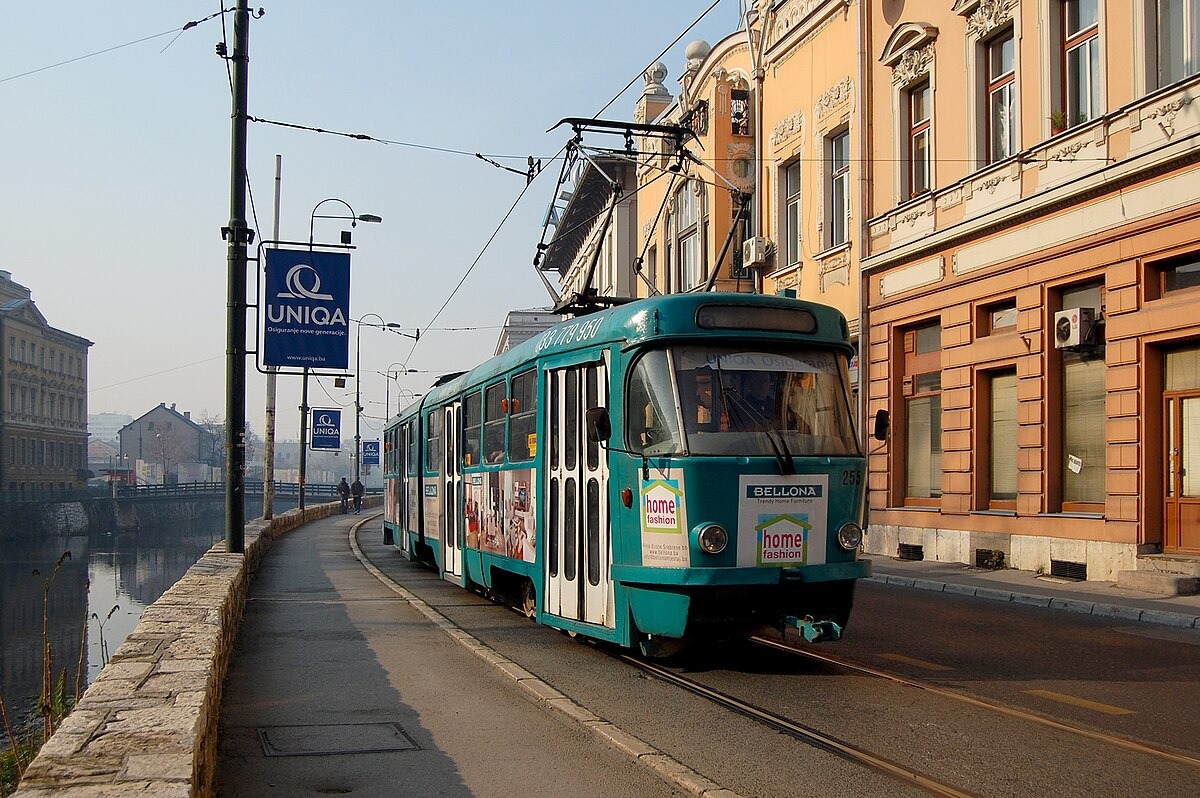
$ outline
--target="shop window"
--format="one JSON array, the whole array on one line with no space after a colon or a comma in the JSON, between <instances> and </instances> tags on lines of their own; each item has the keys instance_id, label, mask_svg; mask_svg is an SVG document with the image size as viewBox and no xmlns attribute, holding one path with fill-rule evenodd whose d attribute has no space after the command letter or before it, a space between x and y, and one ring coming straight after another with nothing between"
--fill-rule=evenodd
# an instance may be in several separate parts
<instances>
[{"instance_id":1,"label":"shop window","mask_svg":"<svg viewBox=\"0 0 1200 798\"><path fill-rule=\"evenodd\" d=\"M1106 371L1104 359L1104 346L1100 345L1077 351L1062 350L1062 366L1061 410L1063 439L1059 471L1062 482L1062 512L1103 512L1105 499L1106 459L1106 436L1104 432L1107 417L1105 404L1106 388ZM1102 286L1097 283L1067 289L1062 292L1062 307L1083 307L1102 308Z\"/></svg>"},{"instance_id":2,"label":"shop window","mask_svg":"<svg viewBox=\"0 0 1200 798\"><path fill-rule=\"evenodd\" d=\"M902 385L905 420L905 484L904 503L908 505L937 507L940 503L942 476L941 413L941 366L940 322L933 322L903 332L904 376Z\"/></svg>"},{"instance_id":3,"label":"shop window","mask_svg":"<svg viewBox=\"0 0 1200 798\"><path fill-rule=\"evenodd\" d=\"M988 379L988 443L988 510L1015 510L1017 495L1017 376L1015 370L991 374Z\"/></svg>"}]
</instances>

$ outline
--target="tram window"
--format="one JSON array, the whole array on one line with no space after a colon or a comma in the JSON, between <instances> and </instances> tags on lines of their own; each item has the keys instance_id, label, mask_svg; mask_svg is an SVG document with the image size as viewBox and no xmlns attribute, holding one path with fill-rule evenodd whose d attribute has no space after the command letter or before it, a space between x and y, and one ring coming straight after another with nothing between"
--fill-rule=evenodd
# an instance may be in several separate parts
<instances>
[{"instance_id":1,"label":"tram window","mask_svg":"<svg viewBox=\"0 0 1200 798\"><path fill-rule=\"evenodd\" d=\"M560 381L556 373L550 373L548 380L550 386L549 405L550 417L547 429L550 447L549 458L551 469L556 470L559 466L559 446L560 414L559 407Z\"/></svg>"},{"instance_id":2,"label":"tram window","mask_svg":"<svg viewBox=\"0 0 1200 798\"><path fill-rule=\"evenodd\" d=\"M426 470L434 475L440 473L439 466L441 451L441 439L442 417L441 410L438 409L430 412L427 418L426 457Z\"/></svg>"},{"instance_id":3,"label":"tram window","mask_svg":"<svg viewBox=\"0 0 1200 798\"><path fill-rule=\"evenodd\" d=\"M480 452L482 421L482 397L479 390L467 395L464 402L464 441L462 457L464 465L472 466L481 464Z\"/></svg>"},{"instance_id":4,"label":"tram window","mask_svg":"<svg viewBox=\"0 0 1200 798\"><path fill-rule=\"evenodd\" d=\"M569 471L576 468L578 460L579 414L578 404L579 390L579 374L577 370L571 369L566 372L564 398L565 402L563 423L564 441L564 465Z\"/></svg>"},{"instance_id":5,"label":"tram window","mask_svg":"<svg viewBox=\"0 0 1200 798\"><path fill-rule=\"evenodd\" d=\"M663 454L676 453L681 450L681 442L673 381L666 351L652 351L639 359L633 368L629 382L626 410L626 439L628 448L635 452L650 454Z\"/></svg>"},{"instance_id":6,"label":"tram window","mask_svg":"<svg viewBox=\"0 0 1200 798\"><path fill-rule=\"evenodd\" d=\"M577 520L579 512L576 479L568 478L565 482L564 501L563 550L563 576L568 581L574 581L576 577L577 547Z\"/></svg>"},{"instance_id":7,"label":"tram window","mask_svg":"<svg viewBox=\"0 0 1200 798\"><path fill-rule=\"evenodd\" d=\"M405 427L405 437L408 449L407 464L407 474L411 476L415 476L417 472L418 461L418 442L413 422L409 422Z\"/></svg>"},{"instance_id":8,"label":"tram window","mask_svg":"<svg viewBox=\"0 0 1200 798\"><path fill-rule=\"evenodd\" d=\"M485 462L491 464L500 463L504 461L505 439L505 382L499 382L487 387L485 397L484 434L484 450Z\"/></svg>"},{"instance_id":9,"label":"tram window","mask_svg":"<svg viewBox=\"0 0 1200 798\"><path fill-rule=\"evenodd\" d=\"M592 478L587 481L586 520L586 530L587 578L589 583L594 586L599 585L601 574L600 549L600 513L601 505L599 491L599 480Z\"/></svg>"},{"instance_id":10,"label":"tram window","mask_svg":"<svg viewBox=\"0 0 1200 798\"><path fill-rule=\"evenodd\" d=\"M514 377L512 381L511 396L511 409L512 413L510 430L509 461L522 461L531 459L537 454L536 432L537 402L536 383L536 371L530 370Z\"/></svg>"},{"instance_id":11,"label":"tram window","mask_svg":"<svg viewBox=\"0 0 1200 798\"><path fill-rule=\"evenodd\" d=\"M548 551L547 556L550 577L557 577L559 570L559 501L560 483L558 477L552 477L550 484L549 519Z\"/></svg>"},{"instance_id":12,"label":"tram window","mask_svg":"<svg viewBox=\"0 0 1200 798\"><path fill-rule=\"evenodd\" d=\"M592 367L585 370L585 397L584 408L590 408L598 407L603 404L598 395L598 379L599 369ZM599 443L589 439L586 444L586 465L589 470L596 470L599 466Z\"/></svg>"}]
</instances>

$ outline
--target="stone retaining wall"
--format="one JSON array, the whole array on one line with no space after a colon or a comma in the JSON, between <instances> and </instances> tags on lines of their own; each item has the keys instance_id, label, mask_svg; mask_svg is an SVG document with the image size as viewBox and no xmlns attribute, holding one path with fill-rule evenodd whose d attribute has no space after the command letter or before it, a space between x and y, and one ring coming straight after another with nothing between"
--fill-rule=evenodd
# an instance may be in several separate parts
<instances>
[{"instance_id":1,"label":"stone retaining wall","mask_svg":"<svg viewBox=\"0 0 1200 798\"><path fill-rule=\"evenodd\" d=\"M51 795L72 798L104 798L135 793L159 797L212 796L215 782L219 715L224 683L242 618L250 579L273 539L305 523L327 517L338 510L337 502L287 512L268 522L257 520L245 526L245 555L226 554L224 541L211 548L187 573L144 612L138 624L28 768L16 794L17 798L40 798ZM363 507L381 507L383 496L367 496Z\"/></svg>"}]
</instances>

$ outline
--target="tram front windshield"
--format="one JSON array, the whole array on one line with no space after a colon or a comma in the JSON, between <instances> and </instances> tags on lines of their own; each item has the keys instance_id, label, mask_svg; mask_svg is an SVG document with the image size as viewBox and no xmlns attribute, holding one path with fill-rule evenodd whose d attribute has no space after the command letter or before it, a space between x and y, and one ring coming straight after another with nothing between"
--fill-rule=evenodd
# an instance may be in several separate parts
<instances>
[{"instance_id":1,"label":"tram front windshield","mask_svg":"<svg viewBox=\"0 0 1200 798\"><path fill-rule=\"evenodd\" d=\"M626 439L630 450L650 456L671 455L778 456L781 451L791 455L854 455L860 452L853 426L848 387L848 360L844 353L757 345L751 348L685 346L649 351L632 368L626 407Z\"/></svg>"}]
</instances>

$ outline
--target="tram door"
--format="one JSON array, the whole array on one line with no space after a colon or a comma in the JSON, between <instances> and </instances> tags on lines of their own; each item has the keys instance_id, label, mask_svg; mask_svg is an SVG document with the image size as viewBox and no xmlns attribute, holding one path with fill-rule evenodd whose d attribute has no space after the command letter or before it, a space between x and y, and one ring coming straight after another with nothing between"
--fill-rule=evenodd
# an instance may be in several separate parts
<instances>
[{"instance_id":1,"label":"tram door","mask_svg":"<svg viewBox=\"0 0 1200 798\"><path fill-rule=\"evenodd\" d=\"M585 414L587 408L609 404L607 359L547 372L546 428L549 435L544 515L546 532L545 613L613 628L615 624L611 570L611 526L609 521L607 453L597 444L587 440Z\"/></svg>"},{"instance_id":2,"label":"tram door","mask_svg":"<svg viewBox=\"0 0 1200 798\"><path fill-rule=\"evenodd\" d=\"M443 408L443 430L442 443L443 453L441 470L443 482L441 510L442 516L441 521L444 577L449 581L460 582L462 573L461 504L462 476L459 460L459 444L462 439L462 424L461 403L456 402Z\"/></svg>"}]
</instances>

